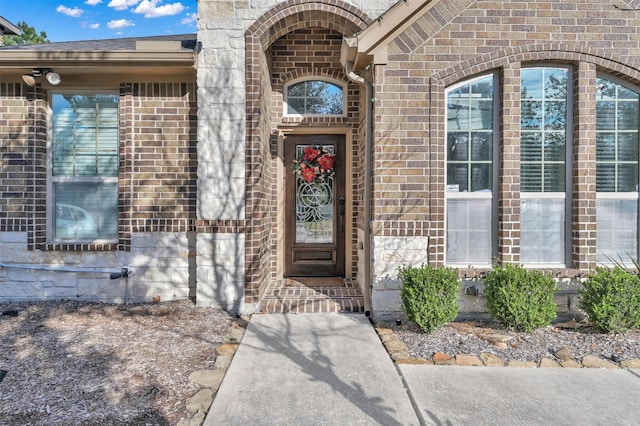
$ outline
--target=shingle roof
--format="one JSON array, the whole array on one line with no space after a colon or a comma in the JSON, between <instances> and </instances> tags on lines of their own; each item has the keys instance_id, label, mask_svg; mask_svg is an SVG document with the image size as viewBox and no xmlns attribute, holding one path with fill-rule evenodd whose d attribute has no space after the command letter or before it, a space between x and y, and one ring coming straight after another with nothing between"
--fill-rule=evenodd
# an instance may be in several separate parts
<instances>
[{"instance_id":1,"label":"shingle roof","mask_svg":"<svg viewBox=\"0 0 640 426\"><path fill-rule=\"evenodd\" d=\"M45 43L41 44L1 46L0 50L49 51L47 52L62 51L117 51L136 50L136 41L181 41L181 47L183 51L192 51L196 49L197 41L196 34L183 34L179 35L155 36L142 37L93 40Z\"/></svg>"}]
</instances>

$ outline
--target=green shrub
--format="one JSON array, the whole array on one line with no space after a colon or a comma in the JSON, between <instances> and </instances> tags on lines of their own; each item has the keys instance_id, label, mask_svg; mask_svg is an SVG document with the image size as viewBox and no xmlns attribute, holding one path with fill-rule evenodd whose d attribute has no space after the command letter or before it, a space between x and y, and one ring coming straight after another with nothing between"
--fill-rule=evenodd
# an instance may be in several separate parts
<instances>
[{"instance_id":1,"label":"green shrub","mask_svg":"<svg viewBox=\"0 0 640 426\"><path fill-rule=\"evenodd\" d=\"M556 318L556 305L554 301L554 296L558 286L551 276L544 274L540 271L534 270L529 271L520 266L507 264L505 268L495 267L484 280L488 311L491 317L499 321L504 325L515 330L528 332L550 324L552 320Z\"/></svg>"},{"instance_id":2,"label":"green shrub","mask_svg":"<svg viewBox=\"0 0 640 426\"><path fill-rule=\"evenodd\" d=\"M459 310L458 297L460 282L457 269L447 268L435 268L428 265L423 265L419 267L400 267L399 275L403 282L401 291L402 307L408 318L412 321L422 330L430 333L447 322L455 319Z\"/></svg>"},{"instance_id":3,"label":"green shrub","mask_svg":"<svg viewBox=\"0 0 640 426\"><path fill-rule=\"evenodd\" d=\"M597 268L596 272L587 278L580 292L580 306L585 312L589 320L597 329L607 332L623 332L640 327L640 277L635 273L628 271L616 265L613 269L607 268Z\"/></svg>"}]
</instances>

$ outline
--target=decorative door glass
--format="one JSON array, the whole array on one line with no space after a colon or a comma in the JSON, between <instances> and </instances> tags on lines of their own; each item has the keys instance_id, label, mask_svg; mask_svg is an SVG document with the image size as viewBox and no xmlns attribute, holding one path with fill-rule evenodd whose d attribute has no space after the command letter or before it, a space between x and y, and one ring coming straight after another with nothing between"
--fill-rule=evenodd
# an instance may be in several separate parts
<instances>
[{"instance_id":1,"label":"decorative door glass","mask_svg":"<svg viewBox=\"0 0 640 426\"><path fill-rule=\"evenodd\" d=\"M302 176L298 175L296 181L296 228L295 243L334 243L334 175L328 176L322 181L307 182ZM306 146L296 145L296 157L301 157ZM334 155L334 145L323 145L322 150Z\"/></svg>"}]
</instances>

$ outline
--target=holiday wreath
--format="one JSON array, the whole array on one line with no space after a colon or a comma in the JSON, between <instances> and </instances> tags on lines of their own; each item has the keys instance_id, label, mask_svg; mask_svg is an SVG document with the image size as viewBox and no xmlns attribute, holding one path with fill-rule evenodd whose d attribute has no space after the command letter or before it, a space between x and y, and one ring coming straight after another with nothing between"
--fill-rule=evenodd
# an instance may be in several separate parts
<instances>
[{"instance_id":1,"label":"holiday wreath","mask_svg":"<svg viewBox=\"0 0 640 426\"><path fill-rule=\"evenodd\" d=\"M293 162L292 166L295 174L303 179L308 183L321 182L325 182L327 178L334 175L334 167L336 162L335 157L327 149L320 146L312 145L308 145L298 156Z\"/></svg>"}]
</instances>

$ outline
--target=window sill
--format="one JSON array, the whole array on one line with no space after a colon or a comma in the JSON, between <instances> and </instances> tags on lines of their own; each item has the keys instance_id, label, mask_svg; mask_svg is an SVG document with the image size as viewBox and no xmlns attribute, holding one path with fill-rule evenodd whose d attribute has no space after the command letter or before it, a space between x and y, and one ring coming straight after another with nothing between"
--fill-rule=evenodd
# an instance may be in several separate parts
<instances>
[{"instance_id":1,"label":"window sill","mask_svg":"<svg viewBox=\"0 0 640 426\"><path fill-rule=\"evenodd\" d=\"M51 242L38 245L37 248L43 251L117 251L118 247L118 243L114 241L93 241L91 242Z\"/></svg>"}]
</instances>

